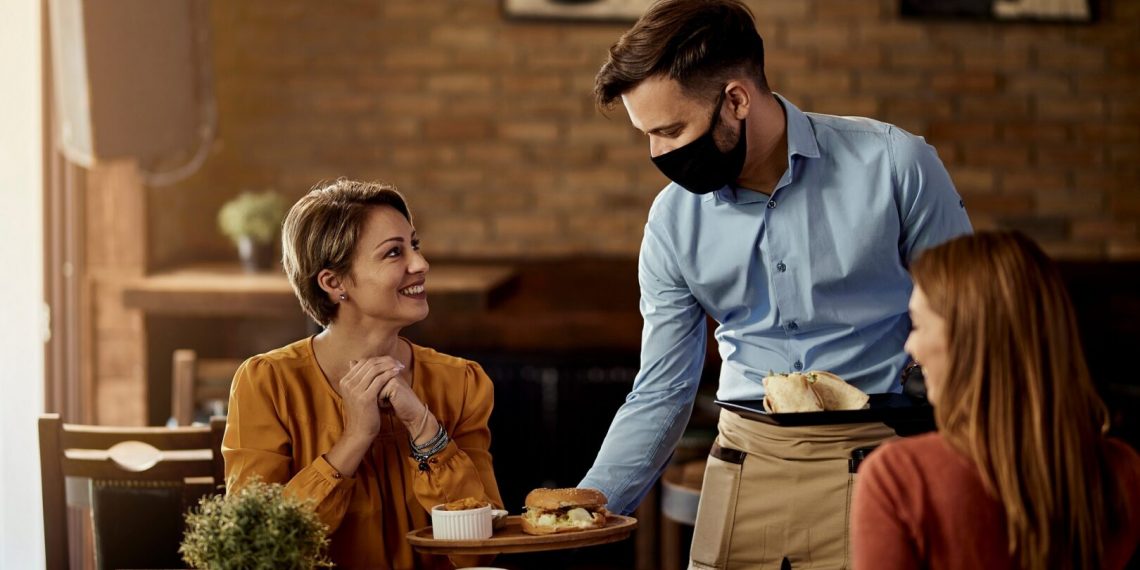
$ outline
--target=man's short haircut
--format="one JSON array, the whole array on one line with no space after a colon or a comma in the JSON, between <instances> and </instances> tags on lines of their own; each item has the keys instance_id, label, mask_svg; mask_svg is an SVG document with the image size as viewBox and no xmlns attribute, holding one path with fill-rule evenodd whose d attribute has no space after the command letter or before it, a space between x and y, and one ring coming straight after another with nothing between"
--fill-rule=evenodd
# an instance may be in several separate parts
<instances>
[{"instance_id":1,"label":"man's short haircut","mask_svg":"<svg viewBox=\"0 0 1140 570\"><path fill-rule=\"evenodd\" d=\"M761 89L769 91L764 69L764 54L763 41L756 29L753 14L747 6L738 0L659 0L610 48L608 58L596 75L594 93L598 106L604 108L648 78L660 75L678 81L686 94L699 98L714 99L717 93L734 75L748 77Z\"/></svg>"}]
</instances>

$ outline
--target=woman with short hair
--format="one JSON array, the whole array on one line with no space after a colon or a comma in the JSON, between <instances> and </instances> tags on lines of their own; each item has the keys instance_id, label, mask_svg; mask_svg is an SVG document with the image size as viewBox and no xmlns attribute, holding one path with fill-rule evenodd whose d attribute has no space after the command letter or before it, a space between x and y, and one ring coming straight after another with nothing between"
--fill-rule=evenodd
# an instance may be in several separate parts
<instances>
[{"instance_id":1,"label":"woman with short hair","mask_svg":"<svg viewBox=\"0 0 1140 570\"><path fill-rule=\"evenodd\" d=\"M428 316L427 289L428 262L422 255L409 208L402 195L392 186L340 179L314 188L293 206L283 225L283 266L305 313L325 328L320 333L247 360L235 375L230 398L228 423L222 447L228 491L255 478L284 484L288 493L312 501L319 517L330 529L330 557L341 568L451 568L446 558L414 553L404 535L429 523L429 510L437 504L470 497L502 507L492 466L488 422L493 406L493 384L478 364L418 346L399 336L401 329Z\"/></svg>"}]
</instances>

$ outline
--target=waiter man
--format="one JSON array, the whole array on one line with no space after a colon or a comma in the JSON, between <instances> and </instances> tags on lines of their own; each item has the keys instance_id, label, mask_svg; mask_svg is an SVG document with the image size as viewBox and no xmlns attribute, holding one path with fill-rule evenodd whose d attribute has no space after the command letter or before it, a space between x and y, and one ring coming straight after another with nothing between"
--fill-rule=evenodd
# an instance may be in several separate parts
<instances>
[{"instance_id":1,"label":"waiter man","mask_svg":"<svg viewBox=\"0 0 1140 570\"><path fill-rule=\"evenodd\" d=\"M873 119L807 114L770 89L764 72L764 50L751 11L738 0L660 0L614 44L596 77L595 96L603 109L620 99L633 126L648 137L650 160L671 180L650 208L639 258L640 307L644 320L640 368L629 397L617 413L594 464L579 485L603 490L612 512L631 513L662 472L690 416L705 356L706 314L718 323L714 333L722 360L717 396L721 399L762 399L762 378L772 371L830 370L866 393L899 392L899 374L907 359L902 347L910 329L907 305L912 286L906 267L921 250L972 230L965 208L935 150L921 138ZM847 525L851 479L846 465L853 448L875 445L895 434L882 423L796 428L765 425L723 410L706 471L691 552L690 568L841 568L848 564Z\"/></svg>"}]
</instances>

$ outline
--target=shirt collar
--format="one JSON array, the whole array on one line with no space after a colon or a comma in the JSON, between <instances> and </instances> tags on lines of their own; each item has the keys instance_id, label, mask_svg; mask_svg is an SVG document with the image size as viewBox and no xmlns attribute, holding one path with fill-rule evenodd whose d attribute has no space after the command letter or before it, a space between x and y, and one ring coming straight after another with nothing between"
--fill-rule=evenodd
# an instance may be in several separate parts
<instances>
[{"instance_id":1,"label":"shirt collar","mask_svg":"<svg viewBox=\"0 0 1140 570\"><path fill-rule=\"evenodd\" d=\"M805 157L816 158L820 156L819 149L813 126L807 116L794 105L778 93L772 92L777 101L784 110L787 134L788 158L789 168L792 164L792 158L797 155ZM732 186L727 186L710 195L707 199L711 199L715 196L718 200L739 204L743 204L759 202L767 202L769 198L761 193L748 190L739 190Z\"/></svg>"}]
</instances>

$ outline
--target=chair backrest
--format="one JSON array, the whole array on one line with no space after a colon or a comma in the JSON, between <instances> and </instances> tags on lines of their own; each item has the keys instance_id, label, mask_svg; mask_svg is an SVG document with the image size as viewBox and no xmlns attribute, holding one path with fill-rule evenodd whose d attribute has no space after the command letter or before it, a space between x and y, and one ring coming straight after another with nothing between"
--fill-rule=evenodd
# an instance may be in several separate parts
<instances>
[{"instance_id":1,"label":"chair backrest","mask_svg":"<svg viewBox=\"0 0 1140 570\"><path fill-rule=\"evenodd\" d=\"M224 403L228 401L229 390L234 374L243 361L239 359L212 359L200 358L193 349L180 349L173 352L171 416L177 426L191 425L200 406L211 401ZM212 410L210 415L224 415L224 407L220 410Z\"/></svg>"},{"instance_id":2,"label":"chair backrest","mask_svg":"<svg viewBox=\"0 0 1140 570\"><path fill-rule=\"evenodd\" d=\"M129 536L131 524L141 525L146 532L146 516L158 516L152 507L162 494L179 507L176 514L167 514L162 522L168 528L180 529L182 510L190 504L186 489L196 488L199 496L224 484L224 463L219 450L225 427L225 418L213 418L209 427L113 427L64 424L58 414L42 414L39 420L39 435L47 570L70 569L67 478L84 478L92 480L87 498L94 508L104 505L105 513L94 512L96 558L113 550L111 539L120 538L141 555L147 555L147 546L141 536ZM122 511L124 505L143 505L143 514ZM115 528L103 529L97 526L104 521ZM139 492L150 499L138 499ZM115 567L123 567L117 559Z\"/></svg>"}]
</instances>

